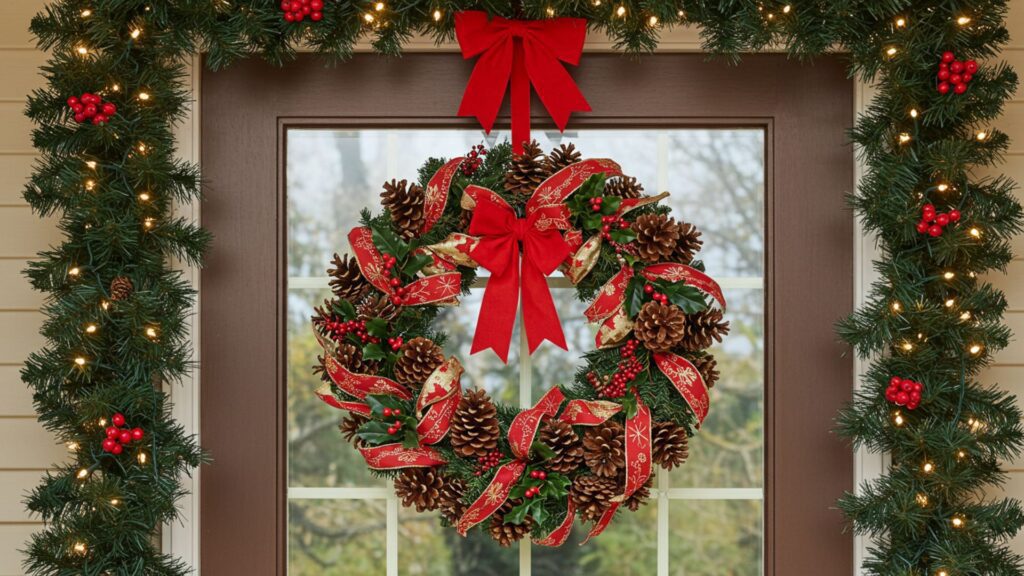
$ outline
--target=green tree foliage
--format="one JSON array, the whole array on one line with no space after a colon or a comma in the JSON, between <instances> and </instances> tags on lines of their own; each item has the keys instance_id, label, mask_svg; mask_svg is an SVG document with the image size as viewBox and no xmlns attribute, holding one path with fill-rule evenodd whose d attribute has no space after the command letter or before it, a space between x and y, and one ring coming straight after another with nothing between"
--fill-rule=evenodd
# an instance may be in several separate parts
<instances>
[{"instance_id":1,"label":"green tree foliage","mask_svg":"<svg viewBox=\"0 0 1024 576\"><path fill-rule=\"evenodd\" d=\"M37 125L32 137L41 157L24 195L40 216L59 215L63 242L39 255L26 272L36 288L47 293L44 349L29 357L22 378L33 387L40 420L63 441L78 445L71 463L57 467L28 498L28 507L48 524L27 546L26 570L34 574L183 574L186 567L153 546L153 531L176 516L174 505L182 490L177 478L202 462L203 454L172 418L161 384L176 382L190 367L186 321L195 293L167 261L174 257L197 265L210 238L194 224L172 217L171 206L198 198L198 169L176 159L172 129L188 104L181 65L190 54L203 51L214 68L254 53L278 64L293 58L300 43L336 61L350 55L357 40L367 38L382 53L395 55L414 32L451 40L455 12L475 8L508 17L578 16L611 35L619 47L636 53L654 48L665 25L697 24L708 51L730 55L777 45L802 58L835 49L850 53L851 72L879 84L879 94L852 133L867 162L868 174L853 201L868 231L878 234L882 256L876 267L881 277L867 305L839 325L840 332L862 355L875 357L861 393L840 418L841 430L857 444L893 453L887 473L841 501L857 530L875 536L875 553L866 567L876 574L1019 574L1024 560L1008 552L1004 543L1024 522L1018 502L984 499L979 491L1002 480L999 462L1018 454L1024 433L1010 397L978 384L976 376L1010 337L1001 319L1006 300L979 275L1005 266L1010 258L1009 238L1020 230L1022 213L1009 180L972 177L973 168L993 164L1008 147L1007 136L990 127L1016 86L1016 74L1004 65L985 63L964 96L941 96L934 91L936 63L944 49L975 60L994 56L1007 40L1005 0L764 0L623 0L618 2L540 1L393 0L378 12L372 2L326 0L323 22L294 25L283 22L277 0L58 0L33 20L32 30L51 57L42 70L48 85L31 95L26 113ZM148 432L146 442L119 458L99 451L100 421L117 410ZM925 401L897 427L882 392L891 375L909 376L925 384ZM72 122L64 100L88 91L118 104L118 116L106 128ZM961 210L965 221L936 240L916 233L913 226L924 202ZM128 276L137 290L132 298L104 307L112 279Z\"/></svg>"}]
</instances>

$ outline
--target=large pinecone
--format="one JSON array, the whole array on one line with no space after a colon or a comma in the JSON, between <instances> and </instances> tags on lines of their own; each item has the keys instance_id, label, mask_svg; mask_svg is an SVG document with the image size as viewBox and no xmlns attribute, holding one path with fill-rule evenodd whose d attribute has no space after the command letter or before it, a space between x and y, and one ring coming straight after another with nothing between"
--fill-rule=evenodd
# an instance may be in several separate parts
<instances>
[{"instance_id":1,"label":"large pinecone","mask_svg":"<svg viewBox=\"0 0 1024 576\"><path fill-rule=\"evenodd\" d=\"M443 480L441 474L433 468L408 468L399 473L394 482L395 491L405 507L415 506L417 512L432 511L438 509L443 487Z\"/></svg>"},{"instance_id":2,"label":"large pinecone","mask_svg":"<svg viewBox=\"0 0 1024 576\"><path fill-rule=\"evenodd\" d=\"M408 341L400 348L394 368L395 379L400 383L413 386L421 386L435 369L444 362L444 355L442 349L430 339L423 337L417 337Z\"/></svg>"},{"instance_id":3,"label":"large pinecone","mask_svg":"<svg viewBox=\"0 0 1024 576\"><path fill-rule=\"evenodd\" d=\"M438 508L443 518L450 524L454 525L461 518L468 506L461 500L467 487L465 481L456 477L444 477L440 493Z\"/></svg>"},{"instance_id":4,"label":"large pinecone","mask_svg":"<svg viewBox=\"0 0 1024 576\"><path fill-rule=\"evenodd\" d=\"M708 309L694 314L686 315L682 337L679 343L685 350L698 351L710 347L714 341L721 342L724 335L729 333L729 322L723 320L723 312L718 309Z\"/></svg>"},{"instance_id":5,"label":"large pinecone","mask_svg":"<svg viewBox=\"0 0 1024 576\"><path fill-rule=\"evenodd\" d=\"M333 267L328 269L327 273L331 278L329 283L332 290L339 298L353 302L363 295L370 286L362 274L355 259L348 256L342 257L335 253L332 261Z\"/></svg>"},{"instance_id":6,"label":"large pinecone","mask_svg":"<svg viewBox=\"0 0 1024 576\"><path fill-rule=\"evenodd\" d=\"M635 177L629 177L623 176L609 180L605 185L604 192L605 195L616 196L625 199L629 199L638 198L643 195L644 189Z\"/></svg>"},{"instance_id":7,"label":"large pinecone","mask_svg":"<svg viewBox=\"0 0 1024 576\"><path fill-rule=\"evenodd\" d=\"M636 338L649 350L653 352L666 352L678 344L684 336L684 329L687 323L687 317L679 308L671 304L667 305L652 301L643 305L634 322L634 333Z\"/></svg>"},{"instance_id":8,"label":"large pinecone","mask_svg":"<svg viewBox=\"0 0 1024 576\"><path fill-rule=\"evenodd\" d=\"M393 303L386 294L373 293L366 296L356 307L358 319L366 321L374 318L378 318L389 321L395 318L401 310Z\"/></svg>"},{"instance_id":9,"label":"large pinecone","mask_svg":"<svg viewBox=\"0 0 1024 576\"><path fill-rule=\"evenodd\" d=\"M673 259L677 262L684 264L688 264L693 261L695 255L702 248L701 232L692 224L685 222L679 222L677 227L679 233L679 237L674 250Z\"/></svg>"},{"instance_id":10,"label":"large pinecone","mask_svg":"<svg viewBox=\"0 0 1024 576\"><path fill-rule=\"evenodd\" d=\"M509 170L506 174L504 186L506 191L526 195L532 194L540 183L550 175L546 161L539 145L535 140L524 145L524 150L522 154L514 154L511 163Z\"/></svg>"},{"instance_id":11,"label":"large pinecone","mask_svg":"<svg viewBox=\"0 0 1024 576\"><path fill-rule=\"evenodd\" d=\"M574 144L570 143L561 145L557 148L552 150L547 159L547 165L548 171L552 174L572 164L579 162L582 158L580 152L575 148Z\"/></svg>"},{"instance_id":12,"label":"large pinecone","mask_svg":"<svg viewBox=\"0 0 1024 576\"><path fill-rule=\"evenodd\" d=\"M425 198L423 188L416 184L408 185L406 180L397 181L393 180L384 184L384 190L380 195L382 204L390 213L395 228L404 239L412 239L420 230L424 221L424 210Z\"/></svg>"},{"instance_id":13,"label":"large pinecone","mask_svg":"<svg viewBox=\"0 0 1024 576\"><path fill-rule=\"evenodd\" d=\"M582 444L585 461L587 465L596 475L613 479L625 465L625 436L623 427L616 422L609 421L588 430L584 436Z\"/></svg>"},{"instance_id":14,"label":"large pinecone","mask_svg":"<svg viewBox=\"0 0 1024 576\"><path fill-rule=\"evenodd\" d=\"M598 520L611 503L611 499L620 493L619 482L614 478L605 478L593 475L580 475L575 478L568 494L576 506L578 513L582 519L592 521Z\"/></svg>"},{"instance_id":15,"label":"large pinecone","mask_svg":"<svg viewBox=\"0 0 1024 576\"><path fill-rule=\"evenodd\" d=\"M367 374L372 374L376 373L378 366L377 362L363 360L361 348L347 342L343 342L338 345L335 360L352 372Z\"/></svg>"},{"instance_id":16,"label":"large pinecone","mask_svg":"<svg viewBox=\"0 0 1024 576\"><path fill-rule=\"evenodd\" d=\"M549 447L555 452L555 456L546 461L545 466L552 471L565 474L575 471L583 463L583 451L582 442L569 423L562 421L548 420L540 430L540 441Z\"/></svg>"},{"instance_id":17,"label":"large pinecone","mask_svg":"<svg viewBox=\"0 0 1024 576\"><path fill-rule=\"evenodd\" d=\"M509 547L514 543L529 535L533 526L533 517L527 516L521 524L505 523L505 517L520 501L509 500L491 516L488 529L492 537L501 547Z\"/></svg>"},{"instance_id":18,"label":"large pinecone","mask_svg":"<svg viewBox=\"0 0 1024 576\"><path fill-rule=\"evenodd\" d=\"M703 378L708 388L713 387L720 377L720 373L717 369L717 362L713 355L705 355L694 360L693 363Z\"/></svg>"},{"instance_id":19,"label":"large pinecone","mask_svg":"<svg viewBox=\"0 0 1024 576\"><path fill-rule=\"evenodd\" d=\"M452 447L458 454L464 457L477 457L484 456L496 449L501 432L497 416L497 409L483 389L475 389L469 391L461 398L457 408L452 417L449 436Z\"/></svg>"},{"instance_id":20,"label":"large pinecone","mask_svg":"<svg viewBox=\"0 0 1024 576\"><path fill-rule=\"evenodd\" d=\"M113 301L124 301L132 295L134 288L130 279L125 276L118 276L113 279L110 286L110 296Z\"/></svg>"},{"instance_id":21,"label":"large pinecone","mask_svg":"<svg viewBox=\"0 0 1024 576\"><path fill-rule=\"evenodd\" d=\"M662 214L645 214L636 219L633 228L636 234L635 244L639 258L648 262L655 263L669 260L675 251L678 243L680 231L674 219Z\"/></svg>"},{"instance_id":22,"label":"large pinecone","mask_svg":"<svg viewBox=\"0 0 1024 576\"><path fill-rule=\"evenodd\" d=\"M357 436L359 428L369 421L365 416L357 413L349 413L342 421L338 428L346 441L353 444L356 448L363 446L363 441Z\"/></svg>"},{"instance_id":23,"label":"large pinecone","mask_svg":"<svg viewBox=\"0 0 1024 576\"><path fill-rule=\"evenodd\" d=\"M672 422L658 422L652 428L652 460L663 468L670 470L675 467L683 465L688 456L688 436L685 428Z\"/></svg>"},{"instance_id":24,"label":"large pinecone","mask_svg":"<svg viewBox=\"0 0 1024 576\"><path fill-rule=\"evenodd\" d=\"M636 511L650 499L652 486L654 481L654 476L652 473L648 478L649 479L622 503L632 511ZM618 481L620 485L624 486L625 481L624 477Z\"/></svg>"}]
</instances>

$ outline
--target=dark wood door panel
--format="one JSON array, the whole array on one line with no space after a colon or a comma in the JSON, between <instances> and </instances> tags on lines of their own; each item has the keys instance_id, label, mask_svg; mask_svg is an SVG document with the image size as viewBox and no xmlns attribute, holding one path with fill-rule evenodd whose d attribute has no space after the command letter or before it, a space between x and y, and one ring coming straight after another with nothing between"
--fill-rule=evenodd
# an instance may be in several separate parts
<instances>
[{"instance_id":1,"label":"dark wood door panel","mask_svg":"<svg viewBox=\"0 0 1024 576\"><path fill-rule=\"evenodd\" d=\"M799 65L780 55L748 55L739 67L708 61L699 54L658 54L636 60L614 54L587 54L575 75L595 112L573 117L573 128L620 127L742 126L766 129L766 217L765 574L792 575L847 575L852 569L852 536L845 533L833 500L853 485L852 454L830 431L835 410L852 395L852 362L833 334L833 322L853 308L853 221L843 197L853 186L853 154L844 134L853 121L853 87L839 58L821 58L812 65ZM216 462L203 469L201 491L202 569L207 574L284 574L287 563L284 347L285 252L284 135L286 128L302 126L375 127L476 127L475 120L454 117L472 66L456 55L431 53L389 59L365 54L333 69L306 55L282 70L257 61L244 61L222 72L204 74L202 96L203 224L215 234L215 242L201 280L201 440ZM534 102L535 129L551 128L538 101ZM507 106L498 121L507 125Z\"/></svg>"}]
</instances>

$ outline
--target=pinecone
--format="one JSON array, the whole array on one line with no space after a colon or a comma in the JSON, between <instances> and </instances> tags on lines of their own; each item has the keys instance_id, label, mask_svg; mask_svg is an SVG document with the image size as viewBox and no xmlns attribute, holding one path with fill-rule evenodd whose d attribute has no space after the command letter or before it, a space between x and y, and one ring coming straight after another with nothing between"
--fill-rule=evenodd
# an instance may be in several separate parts
<instances>
[{"instance_id":1,"label":"pinecone","mask_svg":"<svg viewBox=\"0 0 1024 576\"><path fill-rule=\"evenodd\" d=\"M623 427L616 422L608 421L587 431L582 441L583 455L586 464L596 475L608 478L615 478L625 465L625 440Z\"/></svg>"},{"instance_id":2,"label":"pinecone","mask_svg":"<svg viewBox=\"0 0 1024 576\"><path fill-rule=\"evenodd\" d=\"M134 290L133 284L129 278L125 276L118 276L113 279L110 286L110 298L114 301L122 301L128 299L132 294Z\"/></svg>"},{"instance_id":3,"label":"pinecone","mask_svg":"<svg viewBox=\"0 0 1024 576\"><path fill-rule=\"evenodd\" d=\"M350 413L341 422L339 429L345 440L358 448L364 445L363 441L357 435L359 428L368 421L368 418L358 413Z\"/></svg>"},{"instance_id":4,"label":"pinecone","mask_svg":"<svg viewBox=\"0 0 1024 576\"><path fill-rule=\"evenodd\" d=\"M615 196L625 199L639 198L644 192L643 186L639 183L635 177L630 177L622 176L617 178L609 180L605 185L604 191L604 195Z\"/></svg>"},{"instance_id":5,"label":"pinecone","mask_svg":"<svg viewBox=\"0 0 1024 576\"><path fill-rule=\"evenodd\" d=\"M634 333L636 338L649 350L653 352L666 352L681 342L684 336L684 328L687 323L687 316L676 306L657 303L652 301L644 304L634 321Z\"/></svg>"},{"instance_id":6,"label":"pinecone","mask_svg":"<svg viewBox=\"0 0 1024 576\"><path fill-rule=\"evenodd\" d=\"M637 218L633 226L636 236L635 244L639 258L648 262L656 263L668 260L674 253L678 243L680 230L674 219L662 214L645 214Z\"/></svg>"},{"instance_id":7,"label":"pinecone","mask_svg":"<svg viewBox=\"0 0 1024 576\"><path fill-rule=\"evenodd\" d=\"M652 486L654 481L654 476L652 473L645 483L626 499L623 504L628 507L631 511L636 511L650 499ZM624 476L618 483L624 487L625 481Z\"/></svg>"},{"instance_id":8,"label":"pinecone","mask_svg":"<svg viewBox=\"0 0 1024 576\"><path fill-rule=\"evenodd\" d=\"M509 500L491 516L490 523L488 529L492 537L502 547L509 547L514 543L529 535L533 526L533 519L528 515L521 524L504 523L505 516L521 501Z\"/></svg>"},{"instance_id":9,"label":"pinecone","mask_svg":"<svg viewBox=\"0 0 1024 576\"><path fill-rule=\"evenodd\" d=\"M682 337L679 343L685 349L691 351L698 351L710 347L714 341L721 342L724 335L729 333L729 322L723 320L723 312L718 309L709 309L694 314L686 315Z\"/></svg>"},{"instance_id":10,"label":"pinecone","mask_svg":"<svg viewBox=\"0 0 1024 576\"><path fill-rule=\"evenodd\" d=\"M423 337L417 337L405 343L399 350L399 355L394 367L395 378L399 383L416 386L421 386L435 369L444 362L444 355L442 349L430 339Z\"/></svg>"},{"instance_id":11,"label":"pinecone","mask_svg":"<svg viewBox=\"0 0 1024 576\"><path fill-rule=\"evenodd\" d=\"M438 510L440 503L441 492L443 488L443 480L439 472L432 468L409 468L401 471L394 481L394 488L404 507L414 506L418 512Z\"/></svg>"},{"instance_id":12,"label":"pinecone","mask_svg":"<svg viewBox=\"0 0 1024 576\"><path fill-rule=\"evenodd\" d=\"M438 508L442 516L448 523L453 525L457 523L468 507L461 499L467 487L465 483L462 479L454 477L444 477L439 497L439 503Z\"/></svg>"},{"instance_id":13,"label":"pinecone","mask_svg":"<svg viewBox=\"0 0 1024 576\"><path fill-rule=\"evenodd\" d=\"M337 347L337 351L335 355L335 360L351 372L365 374L372 374L376 373L378 366L378 362L367 362L362 359L362 351L358 346L345 342L341 342Z\"/></svg>"},{"instance_id":14,"label":"pinecone","mask_svg":"<svg viewBox=\"0 0 1024 576\"><path fill-rule=\"evenodd\" d=\"M580 152L575 148L574 144L570 143L561 145L557 148L552 150L547 159L547 165L548 171L552 174L572 164L579 162L582 158Z\"/></svg>"},{"instance_id":15,"label":"pinecone","mask_svg":"<svg viewBox=\"0 0 1024 576\"><path fill-rule=\"evenodd\" d=\"M545 462L545 466L551 471L566 474L574 471L583 463L583 447L580 439L569 423L563 421L547 420L540 432L540 441L552 449L556 455Z\"/></svg>"},{"instance_id":16,"label":"pinecone","mask_svg":"<svg viewBox=\"0 0 1024 576\"><path fill-rule=\"evenodd\" d=\"M679 222L677 228L679 235L672 257L674 261L684 264L688 264L693 261L695 255L701 248L703 244L700 230L692 224L685 222Z\"/></svg>"},{"instance_id":17,"label":"pinecone","mask_svg":"<svg viewBox=\"0 0 1024 576\"><path fill-rule=\"evenodd\" d=\"M694 360L693 363L703 378L708 388L713 387L720 377L720 373L717 369L717 362L713 355L705 355Z\"/></svg>"},{"instance_id":18,"label":"pinecone","mask_svg":"<svg viewBox=\"0 0 1024 576\"><path fill-rule=\"evenodd\" d=\"M536 141L532 141L524 145L524 150L522 154L514 154L511 163L509 170L506 174L504 186L506 191L526 195L532 194L539 184L545 180L550 174L540 147Z\"/></svg>"},{"instance_id":19,"label":"pinecone","mask_svg":"<svg viewBox=\"0 0 1024 576\"><path fill-rule=\"evenodd\" d=\"M577 512L583 520L597 521L616 495L620 492L619 483L615 478L604 478L592 475L580 475L574 479L568 495L577 507Z\"/></svg>"},{"instance_id":20,"label":"pinecone","mask_svg":"<svg viewBox=\"0 0 1024 576\"><path fill-rule=\"evenodd\" d=\"M327 273L331 278L329 283L334 294L340 298L352 302L357 300L371 287L362 274L355 259L348 256L341 257L336 253L332 259L333 268L328 268Z\"/></svg>"},{"instance_id":21,"label":"pinecone","mask_svg":"<svg viewBox=\"0 0 1024 576\"><path fill-rule=\"evenodd\" d=\"M652 460L662 467L669 470L684 463L688 456L688 437L686 429L671 422L658 422L652 428Z\"/></svg>"},{"instance_id":22,"label":"pinecone","mask_svg":"<svg viewBox=\"0 0 1024 576\"><path fill-rule=\"evenodd\" d=\"M384 184L384 191L380 195L382 204L390 213L395 228L404 239L411 239L418 233L424 221L424 210L425 198L423 188L414 183L410 187L406 180L397 181L393 180Z\"/></svg>"},{"instance_id":23,"label":"pinecone","mask_svg":"<svg viewBox=\"0 0 1024 576\"><path fill-rule=\"evenodd\" d=\"M395 318L400 311L391 301L387 295L374 293L366 296L359 304L356 308L357 315L359 320L369 320L373 318L379 318L389 321Z\"/></svg>"},{"instance_id":24,"label":"pinecone","mask_svg":"<svg viewBox=\"0 0 1024 576\"><path fill-rule=\"evenodd\" d=\"M477 457L484 456L496 449L501 432L497 416L497 409L483 389L475 389L469 391L462 397L456 410L452 417L449 436L452 447L458 454L464 457Z\"/></svg>"}]
</instances>

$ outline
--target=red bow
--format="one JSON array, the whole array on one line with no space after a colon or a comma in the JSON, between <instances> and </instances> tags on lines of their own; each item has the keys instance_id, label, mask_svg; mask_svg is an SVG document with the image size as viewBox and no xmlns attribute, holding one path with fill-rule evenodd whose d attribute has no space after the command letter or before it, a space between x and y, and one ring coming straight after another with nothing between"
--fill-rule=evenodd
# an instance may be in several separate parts
<instances>
[{"instance_id":1,"label":"red bow","mask_svg":"<svg viewBox=\"0 0 1024 576\"><path fill-rule=\"evenodd\" d=\"M567 258L569 249L557 228L537 226L544 212L538 209L525 218L518 218L510 205L497 203L482 195L474 211L469 230L470 234L482 237L470 254L475 261L492 273L486 288L471 353L492 348L506 363L518 304L520 285L523 293L523 328L527 334L530 354L546 339L566 350L566 345L559 318L545 279ZM520 241L523 247L522 279L520 283Z\"/></svg>"},{"instance_id":2,"label":"red bow","mask_svg":"<svg viewBox=\"0 0 1024 576\"><path fill-rule=\"evenodd\" d=\"M558 128L563 131L573 111L591 111L590 106L561 62L578 65L586 34L586 20L577 18L562 18L532 21L510 20L499 17L490 18L484 11L457 12L455 20L456 35L465 60L482 54L472 73L458 112L459 116L475 116L488 133L492 127L511 79L512 144L514 153L522 153L522 143L529 140L530 124L530 89L531 83Z\"/></svg>"}]
</instances>

